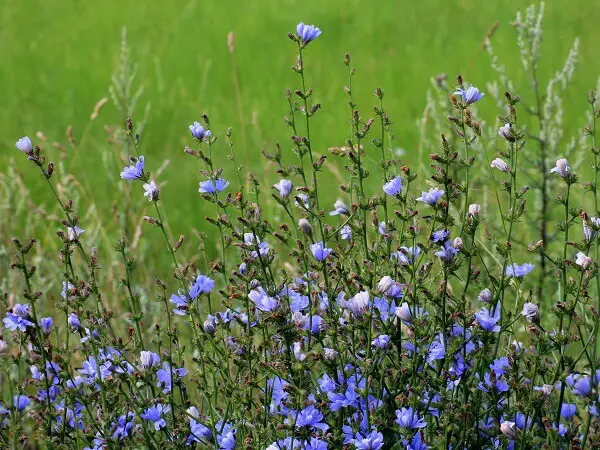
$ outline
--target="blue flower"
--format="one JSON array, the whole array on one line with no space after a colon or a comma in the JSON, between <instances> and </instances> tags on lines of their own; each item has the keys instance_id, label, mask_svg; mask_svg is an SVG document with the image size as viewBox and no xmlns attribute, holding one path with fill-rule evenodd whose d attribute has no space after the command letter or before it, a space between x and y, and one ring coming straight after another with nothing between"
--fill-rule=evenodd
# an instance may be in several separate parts
<instances>
[{"instance_id":1,"label":"blue flower","mask_svg":"<svg viewBox=\"0 0 600 450\"><path fill-rule=\"evenodd\" d=\"M400 194L402 190L402 181L401 177L397 176L391 180L383 186L383 191L389 196L395 196Z\"/></svg>"},{"instance_id":2,"label":"blue flower","mask_svg":"<svg viewBox=\"0 0 600 450\"><path fill-rule=\"evenodd\" d=\"M556 167L552 168L550 172L559 174L561 177L566 179L570 174L570 169L568 165L568 163L566 159L563 158L556 161Z\"/></svg>"},{"instance_id":3,"label":"blue flower","mask_svg":"<svg viewBox=\"0 0 600 450\"><path fill-rule=\"evenodd\" d=\"M384 442L382 434L374 430L369 434L364 436L358 432L352 442L355 446L357 450L378 450L382 448Z\"/></svg>"},{"instance_id":4,"label":"blue flower","mask_svg":"<svg viewBox=\"0 0 600 450\"><path fill-rule=\"evenodd\" d=\"M421 250L419 247L407 247L403 246L397 251L392 253L390 256L391 259L397 259L401 265L407 265L415 261Z\"/></svg>"},{"instance_id":5,"label":"blue flower","mask_svg":"<svg viewBox=\"0 0 600 450\"><path fill-rule=\"evenodd\" d=\"M396 423L401 427L409 430L416 429L425 428L427 425L424 419L416 414L411 407L405 408L404 407L400 410L396 410Z\"/></svg>"},{"instance_id":6,"label":"blue flower","mask_svg":"<svg viewBox=\"0 0 600 450\"><path fill-rule=\"evenodd\" d=\"M428 447L424 441L421 433L416 433L412 438L410 441L406 440L403 441L403 445L405 445L406 450L428 450L429 447Z\"/></svg>"},{"instance_id":7,"label":"blue flower","mask_svg":"<svg viewBox=\"0 0 600 450\"><path fill-rule=\"evenodd\" d=\"M29 137L26 136L21 138L15 143L15 147L19 150L25 153L30 154L33 152L33 145Z\"/></svg>"},{"instance_id":8,"label":"blue flower","mask_svg":"<svg viewBox=\"0 0 600 450\"><path fill-rule=\"evenodd\" d=\"M415 200L420 201L426 203L431 206L434 206L442 195L444 194L444 190L443 190L436 188L432 188L427 192L422 191L422 196Z\"/></svg>"},{"instance_id":9,"label":"blue flower","mask_svg":"<svg viewBox=\"0 0 600 450\"><path fill-rule=\"evenodd\" d=\"M196 299L200 295L204 293L210 293L214 287L215 283L212 279L200 273L196 278L189 291L189 295L191 299Z\"/></svg>"},{"instance_id":10,"label":"blue flower","mask_svg":"<svg viewBox=\"0 0 600 450\"><path fill-rule=\"evenodd\" d=\"M13 398L13 405L15 409L19 412L23 411L28 405L29 405L30 401L29 397L24 395L15 395Z\"/></svg>"},{"instance_id":11,"label":"blue flower","mask_svg":"<svg viewBox=\"0 0 600 450\"><path fill-rule=\"evenodd\" d=\"M462 89L458 89L453 95L460 95L465 103L469 105L478 101L486 94L481 93L476 87L470 85L466 90Z\"/></svg>"},{"instance_id":12,"label":"blue flower","mask_svg":"<svg viewBox=\"0 0 600 450\"><path fill-rule=\"evenodd\" d=\"M521 278L529 273L533 270L535 266L531 263L527 263L520 265L514 263L506 267L505 274L508 277L514 277Z\"/></svg>"},{"instance_id":13,"label":"blue flower","mask_svg":"<svg viewBox=\"0 0 600 450\"><path fill-rule=\"evenodd\" d=\"M352 232L350 226L346 225L340 229L340 235L341 239L346 240L351 240L352 238Z\"/></svg>"},{"instance_id":14,"label":"blue flower","mask_svg":"<svg viewBox=\"0 0 600 450\"><path fill-rule=\"evenodd\" d=\"M330 254L333 251L329 248L325 247L325 246L322 242L318 242L310 245L310 248L313 255L316 260L320 262L325 260Z\"/></svg>"},{"instance_id":15,"label":"blue flower","mask_svg":"<svg viewBox=\"0 0 600 450\"><path fill-rule=\"evenodd\" d=\"M297 29L296 29L298 37L300 38L304 46L305 46L316 38L321 35L322 31L314 25L307 25L301 22L297 25Z\"/></svg>"},{"instance_id":16,"label":"blue flower","mask_svg":"<svg viewBox=\"0 0 600 450\"><path fill-rule=\"evenodd\" d=\"M225 423L221 420L216 424L217 436L217 441L220 450L233 450L235 447L235 435L238 431L229 423Z\"/></svg>"},{"instance_id":17,"label":"blue flower","mask_svg":"<svg viewBox=\"0 0 600 450\"><path fill-rule=\"evenodd\" d=\"M322 413L312 405L310 405L298 413L296 421L296 427L307 427L313 429L317 429L323 432L327 431L329 427L326 423L322 422L324 417Z\"/></svg>"},{"instance_id":18,"label":"blue flower","mask_svg":"<svg viewBox=\"0 0 600 450\"><path fill-rule=\"evenodd\" d=\"M10 330L10 331L14 331L18 329L20 331L25 332L27 327L35 325L34 323L24 318L13 313L7 312L6 316L3 320L4 326Z\"/></svg>"},{"instance_id":19,"label":"blue flower","mask_svg":"<svg viewBox=\"0 0 600 450\"><path fill-rule=\"evenodd\" d=\"M166 420L161 416L165 413L170 412L170 405L160 404L155 405L145 410L140 416L144 419L153 422L155 430L158 431L167 425Z\"/></svg>"},{"instance_id":20,"label":"blue flower","mask_svg":"<svg viewBox=\"0 0 600 450\"><path fill-rule=\"evenodd\" d=\"M385 349L389 347L390 337L390 336L383 334L384 335L380 335L374 339L373 339L371 344L375 347L381 349Z\"/></svg>"},{"instance_id":21,"label":"blue flower","mask_svg":"<svg viewBox=\"0 0 600 450\"><path fill-rule=\"evenodd\" d=\"M449 263L451 262L456 254L458 254L458 249L455 248L450 240L448 240L444 243L444 247L439 251L435 253L435 255L441 258L444 262Z\"/></svg>"},{"instance_id":22,"label":"blue flower","mask_svg":"<svg viewBox=\"0 0 600 450\"><path fill-rule=\"evenodd\" d=\"M255 250L250 251L250 255L252 259L257 259L259 254L261 256L265 256L269 253L270 249L268 242L264 241L260 242L260 240L255 234L250 232L251 233L244 233L244 241L245 245L251 248L256 248L258 245L258 252Z\"/></svg>"},{"instance_id":23,"label":"blue flower","mask_svg":"<svg viewBox=\"0 0 600 450\"><path fill-rule=\"evenodd\" d=\"M442 336L441 332L434 340L430 346L428 350L428 354L427 359L428 364L433 365L434 361L445 359L446 353L443 334Z\"/></svg>"},{"instance_id":24,"label":"blue flower","mask_svg":"<svg viewBox=\"0 0 600 450\"><path fill-rule=\"evenodd\" d=\"M560 412L561 417L567 420L571 420L576 414L577 410L576 405L574 404L563 403L561 406L561 414Z\"/></svg>"},{"instance_id":25,"label":"blue flower","mask_svg":"<svg viewBox=\"0 0 600 450\"><path fill-rule=\"evenodd\" d=\"M105 362L99 365L98 364L94 356L90 356L87 360L83 362L83 367L79 369L79 373L86 376L83 380L88 384L94 383L99 380L105 380L110 374L110 362Z\"/></svg>"},{"instance_id":26,"label":"blue flower","mask_svg":"<svg viewBox=\"0 0 600 450\"><path fill-rule=\"evenodd\" d=\"M450 231L446 229L441 229L443 230L438 230L433 232L431 238L434 243L445 242L448 238L450 234Z\"/></svg>"},{"instance_id":27,"label":"blue flower","mask_svg":"<svg viewBox=\"0 0 600 450\"><path fill-rule=\"evenodd\" d=\"M592 392L591 378L586 375L582 375L576 374L567 376L565 381L575 395L586 397Z\"/></svg>"},{"instance_id":28,"label":"blue flower","mask_svg":"<svg viewBox=\"0 0 600 450\"><path fill-rule=\"evenodd\" d=\"M46 317L40 319L40 326L42 329L43 334L48 335L52 326L54 322L52 317Z\"/></svg>"},{"instance_id":29,"label":"blue flower","mask_svg":"<svg viewBox=\"0 0 600 450\"><path fill-rule=\"evenodd\" d=\"M483 330L487 331L491 331L496 333L500 331L500 326L496 325L500 318L500 304L495 309L495 313L492 315L491 311L484 307L475 314L476 321Z\"/></svg>"},{"instance_id":30,"label":"blue flower","mask_svg":"<svg viewBox=\"0 0 600 450\"><path fill-rule=\"evenodd\" d=\"M206 130L199 122L195 121L192 125L189 126L190 131L192 135L196 140L201 141L211 136L211 132L210 130Z\"/></svg>"},{"instance_id":31,"label":"blue flower","mask_svg":"<svg viewBox=\"0 0 600 450\"><path fill-rule=\"evenodd\" d=\"M205 194L203 193L210 194L215 194L219 193L225 189L229 186L229 182L219 177L215 180L206 180L199 183L199 192Z\"/></svg>"},{"instance_id":32,"label":"blue flower","mask_svg":"<svg viewBox=\"0 0 600 450\"><path fill-rule=\"evenodd\" d=\"M328 450L328 447L326 442L317 438L313 437L312 436L311 440L306 442L305 445L304 450Z\"/></svg>"},{"instance_id":33,"label":"blue flower","mask_svg":"<svg viewBox=\"0 0 600 450\"><path fill-rule=\"evenodd\" d=\"M207 441L212 440L213 435L211 430L206 426L200 422L196 421L199 419L199 415L198 411L196 407L192 406L186 411L194 418L190 418L189 422L190 426L190 434L186 442L188 446L191 442L208 443Z\"/></svg>"},{"instance_id":34,"label":"blue flower","mask_svg":"<svg viewBox=\"0 0 600 450\"><path fill-rule=\"evenodd\" d=\"M279 307L279 300L275 298L268 296L262 288L258 288L253 290L249 292L248 297L255 303L256 307L259 311L266 312L271 312L275 310Z\"/></svg>"},{"instance_id":35,"label":"blue flower","mask_svg":"<svg viewBox=\"0 0 600 450\"><path fill-rule=\"evenodd\" d=\"M115 431L113 432L112 439L122 439L128 437L131 433L133 429L134 423L135 414L133 412L129 412L126 414L122 415L118 418L117 422L112 424L112 428L115 428Z\"/></svg>"},{"instance_id":36,"label":"blue flower","mask_svg":"<svg viewBox=\"0 0 600 450\"><path fill-rule=\"evenodd\" d=\"M171 377L177 384L187 373L187 369L183 368L171 368L168 362L163 362L163 368L158 370L156 375L158 380L157 387L162 388L164 393L170 392L172 388L171 381Z\"/></svg>"},{"instance_id":37,"label":"blue flower","mask_svg":"<svg viewBox=\"0 0 600 450\"><path fill-rule=\"evenodd\" d=\"M273 186L279 191L279 193L282 198L286 198L290 195L293 185L291 181L286 179L283 179L278 183Z\"/></svg>"},{"instance_id":38,"label":"blue flower","mask_svg":"<svg viewBox=\"0 0 600 450\"><path fill-rule=\"evenodd\" d=\"M132 158L133 165L127 167L122 171L120 175L122 179L131 180L142 178L143 174L144 164L144 157L140 155L138 159Z\"/></svg>"},{"instance_id":39,"label":"blue flower","mask_svg":"<svg viewBox=\"0 0 600 450\"><path fill-rule=\"evenodd\" d=\"M492 364L489 365L489 368L494 371L494 372L497 376L501 376L505 374L507 369L510 367L508 360L506 357L501 357L495 359Z\"/></svg>"}]
</instances>

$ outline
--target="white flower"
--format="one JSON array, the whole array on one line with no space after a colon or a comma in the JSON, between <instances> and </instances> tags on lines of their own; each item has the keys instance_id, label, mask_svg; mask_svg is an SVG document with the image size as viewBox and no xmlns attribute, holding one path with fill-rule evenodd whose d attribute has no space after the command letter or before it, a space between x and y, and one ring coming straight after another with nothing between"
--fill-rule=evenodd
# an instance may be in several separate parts
<instances>
[{"instance_id":1,"label":"white flower","mask_svg":"<svg viewBox=\"0 0 600 450\"><path fill-rule=\"evenodd\" d=\"M456 237L453 242L453 247L458 250L460 250L463 246L463 242L462 238L458 237Z\"/></svg>"},{"instance_id":2,"label":"white flower","mask_svg":"<svg viewBox=\"0 0 600 450\"><path fill-rule=\"evenodd\" d=\"M578 252L576 256L576 263L580 266L585 270L587 270L590 266L592 262L593 261L591 257L587 256L582 252Z\"/></svg>"},{"instance_id":3,"label":"white flower","mask_svg":"<svg viewBox=\"0 0 600 450\"><path fill-rule=\"evenodd\" d=\"M492 161L492 162L490 166L493 168L499 169L501 171L506 173L510 172L510 168L509 167L502 159L498 158L497 158Z\"/></svg>"},{"instance_id":4,"label":"white flower","mask_svg":"<svg viewBox=\"0 0 600 450\"><path fill-rule=\"evenodd\" d=\"M510 123L506 123L506 124L498 129L498 132L499 136L505 139L510 142L514 142L516 138L512 135L511 131L511 127Z\"/></svg>"},{"instance_id":5,"label":"white flower","mask_svg":"<svg viewBox=\"0 0 600 450\"><path fill-rule=\"evenodd\" d=\"M395 283L393 279L389 276L383 276L377 285L377 289L378 293L383 294L385 294L394 284Z\"/></svg>"},{"instance_id":6,"label":"white flower","mask_svg":"<svg viewBox=\"0 0 600 450\"><path fill-rule=\"evenodd\" d=\"M478 217L479 217L481 209L481 206L477 204L472 204L470 205L469 206L468 212L471 216Z\"/></svg>"},{"instance_id":7,"label":"white flower","mask_svg":"<svg viewBox=\"0 0 600 450\"><path fill-rule=\"evenodd\" d=\"M569 167L566 159L563 158L556 161L556 167L555 167L549 172L553 173L557 173L563 178L564 178L568 177L570 173L570 169Z\"/></svg>"},{"instance_id":8,"label":"white flower","mask_svg":"<svg viewBox=\"0 0 600 450\"><path fill-rule=\"evenodd\" d=\"M148 199L150 201L157 201L159 197L159 190L157 186L153 180L151 180L150 183L146 183L142 185L145 191L144 194Z\"/></svg>"},{"instance_id":9,"label":"white flower","mask_svg":"<svg viewBox=\"0 0 600 450\"><path fill-rule=\"evenodd\" d=\"M347 302L346 306L355 317L360 317L364 315L368 311L369 307L369 293L366 291L362 291L357 294L353 297Z\"/></svg>"},{"instance_id":10,"label":"white flower","mask_svg":"<svg viewBox=\"0 0 600 450\"><path fill-rule=\"evenodd\" d=\"M510 439L514 439L517 435L517 431L515 422L508 421L504 421L500 426L500 429L503 434L508 438Z\"/></svg>"}]
</instances>

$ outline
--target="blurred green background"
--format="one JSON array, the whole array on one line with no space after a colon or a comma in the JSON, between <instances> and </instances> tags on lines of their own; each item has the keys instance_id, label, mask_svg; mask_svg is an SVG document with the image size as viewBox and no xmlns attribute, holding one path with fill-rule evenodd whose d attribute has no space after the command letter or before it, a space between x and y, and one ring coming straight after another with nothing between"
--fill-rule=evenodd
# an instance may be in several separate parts
<instances>
[{"instance_id":1,"label":"blurred green background","mask_svg":"<svg viewBox=\"0 0 600 450\"><path fill-rule=\"evenodd\" d=\"M445 71L452 86L456 73L483 89L492 76L489 57L481 48L483 40L496 21L500 24L492 39L496 52L524 98L531 98L529 83L521 70L514 29L509 25L518 10L524 10L529 2L510 0L496 2L431 0L423 1L300 1L290 0L148 1L4 0L0 9L0 87L1 170L10 158L17 158L14 142L20 137L41 131L51 140L66 144L65 129L71 124L76 141L87 135L71 167L100 207L99 215L121 197L120 189L102 172L101 155L116 150L106 143L104 124L120 124L121 117L111 102L104 106L97 121L88 120L96 102L107 95L112 73L118 68L122 27L126 27L132 60L139 65L135 86L145 86L134 121L142 119L145 104L151 102L149 120L143 136L142 152L147 158L147 168L156 169L167 158L171 163L158 181L169 180L162 193L175 235L194 227L203 229L203 218L213 207L201 201L197 192L198 168L181 150L191 142L187 126L206 112L211 118L213 133L222 137L226 127L233 126L240 162L262 175L276 177L259 153L281 142L284 151L290 149L289 130L281 119L287 112L284 89L298 87L299 79L290 69L295 60L295 45L285 36L299 21L319 25L324 34L306 50L308 85L316 90L314 101L324 104L313 125L313 147L321 154L331 145L342 145L348 134L347 98L342 89L348 78L342 60L345 52L350 52L357 70L355 98L365 117L376 103L372 91L381 86L386 93L385 106L394 123L395 147L404 148L407 162L414 162L418 137L415 121L422 113L432 76ZM545 81L561 66L576 35L581 38L579 66L565 104L567 124L581 129L585 121L587 89L595 87L600 65L595 46L600 40L600 9L594 0L563 1L551 0L546 5L540 78ZM242 104L237 102L233 79L234 65L226 43L229 31L235 34L235 56ZM33 195L43 194L44 182L18 159ZM495 104L481 101L480 111L493 126ZM225 166L226 142L222 138L217 145L218 161ZM59 151L47 145L49 159L59 158ZM67 144L67 161L74 155ZM229 164L225 173L234 178ZM337 194L330 190L331 202Z\"/></svg>"}]
</instances>

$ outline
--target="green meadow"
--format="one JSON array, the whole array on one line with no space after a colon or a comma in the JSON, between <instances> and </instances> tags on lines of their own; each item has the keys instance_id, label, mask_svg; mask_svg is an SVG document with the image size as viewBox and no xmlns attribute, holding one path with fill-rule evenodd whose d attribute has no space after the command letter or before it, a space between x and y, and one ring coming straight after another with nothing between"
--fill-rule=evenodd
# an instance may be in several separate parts
<instances>
[{"instance_id":1,"label":"green meadow","mask_svg":"<svg viewBox=\"0 0 600 450\"><path fill-rule=\"evenodd\" d=\"M423 112L427 91L432 89L431 78L445 72L451 88L458 73L485 92L487 82L494 77L488 54L481 48L485 36L498 24L491 38L497 55L517 86L518 94L531 103L531 85L520 64L515 31L509 22L530 3L514 0L496 2L428 0L422 1L262 1L144 1L6 0L0 9L0 93L0 123L1 135L0 170L15 158L37 203L50 203L42 181L13 148L18 137L42 131L47 138L45 150L50 159L62 160L102 211L123 203L117 172L107 176L102 161L117 149L107 143L106 125L123 126L122 117L109 99L94 122L89 120L95 104L108 94L112 74L118 69L122 28L126 28L131 57L138 70L132 87L144 87L132 120L139 124L149 103L147 123L142 136L142 151L151 170L169 162L157 181L169 180L161 193L169 210L169 220L174 235L205 227L203 218L212 206L201 201L197 193L198 167L182 150L192 143L187 126L206 112L210 117L212 132L221 138L214 149L227 177L234 179L231 163L226 160L225 130L232 126L238 160L261 178L276 181L275 167L265 162L260 153L281 144L284 153L291 151L290 131L281 118L288 113L285 88L298 89L299 78L289 69L295 62L295 45L286 37L299 21L319 25L324 34L306 50L308 86L315 89L314 101L323 105L312 126L314 151L325 154L330 146L342 145L349 134L347 97L342 88L348 82L343 53L350 52L357 71L354 97L364 118L369 117L376 102L373 91L377 86L385 90L385 107L393 121L394 147L401 148L407 164L416 164L419 133L416 123ZM539 72L542 83L561 67L575 37L580 36L580 63L564 103L566 125L578 128L584 126L587 90L595 87L600 68L596 46L600 39L600 10L592 0L571 2L552 0L546 3L542 57ZM496 105L491 101L477 106L487 125L495 127ZM65 129L70 125L78 149L69 147ZM327 195L328 205L338 195L333 181ZM226 36L233 31L235 51L231 55ZM50 143L56 141L65 146L65 150L56 149ZM372 190L378 189L378 179L372 177Z\"/></svg>"}]
</instances>

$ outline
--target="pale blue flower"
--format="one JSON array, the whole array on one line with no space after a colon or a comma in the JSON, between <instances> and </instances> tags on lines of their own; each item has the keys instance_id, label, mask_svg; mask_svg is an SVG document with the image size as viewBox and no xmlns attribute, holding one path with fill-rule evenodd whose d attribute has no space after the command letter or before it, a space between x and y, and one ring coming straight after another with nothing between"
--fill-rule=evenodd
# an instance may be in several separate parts
<instances>
[{"instance_id":1,"label":"pale blue flower","mask_svg":"<svg viewBox=\"0 0 600 450\"><path fill-rule=\"evenodd\" d=\"M210 194L215 194L221 192L229 186L229 182L220 177L215 180L206 180L199 183L199 192L205 194L203 193Z\"/></svg>"},{"instance_id":2,"label":"pale blue flower","mask_svg":"<svg viewBox=\"0 0 600 450\"><path fill-rule=\"evenodd\" d=\"M486 94L481 93L476 87L470 85L466 90L462 89L458 89L453 95L460 95L465 103L469 105L478 101Z\"/></svg>"},{"instance_id":3,"label":"pale blue flower","mask_svg":"<svg viewBox=\"0 0 600 450\"><path fill-rule=\"evenodd\" d=\"M332 251L330 248L325 247L325 246L322 242L318 242L314 244L311 244L310 248L313 255L317 261L324 261L329 255Z\"/></svg>"},{"instance_id":4,"label":"pale blue flower","mask_svg":"<svg viewBox=\"0 0 600 450\"><path fill-rule=\"evenodd\" d=\"M211 132L210 130L206 130L199 122L195 121L192 125L189 126L190 131L193 137L198 140L201 141L211 136Z\"/></svg>"},{"instance_id":5,"label":"pale blue flower","mask_svg":"<svg viewBox=\"0 0 600 450\"><path fill-rule=\"evenodd\" d=\"M144 156L140 156L136 159L132 158L133 165L127 167L122 171L120 175L122 179L131 180L142 178L143 174L144 164Z\"/></svg>"},{"instance_id":6,"label":"pale blue flower","mask_svg":"<svg viewBox=\"0 0 600 450\"><path fill-rule=\"evenodd\" d=\"M530 263L526 263L522 265L518 265L517 263L512 263L514 264L506 266L505 275L508 277L515 277L519 278L523 277L529 273L533 270L535 266Z\"/></svg>"},{"instance_id":7,"label":"pale blue flower","mask_svg":"<svg viewBox=\"0 0 600 450\"><path fill-rule=\"evenodd\" d=\"M278 183L273 186L279 191L279 193L282 198L286 198L290 195L293 185L291 181L286 179L283 179Z\"/></svg>"},{"instance_id":8,"label":"pale blue flower","mask_svg":"<svg viewBox=\"0 0 600 450\"><path fill-rule=\"evenodd\" d=\"M395 196L400 194L402 190L402 181L401 177L397 176L391 180L383 186L383 190L387 195L391 196Z\"/></svg>"},{"instance_id":9,"label":"pale blue flower","mask_svg":"<svg viewBox=\"0 0 600 450\"><path fill-rule=\"evenodd\" d=\"M297 25L297 29L296 29L298 37L302 40L303 44L306 45L321 35L322 31L314 25L307 25L301 22Z\"/></svg>"},{"instance_id":10,"label":"pale blue flower","mask_svg":"<svg viewBox=\"0 0 600 450\"><path fill-rule=\"evenodd\" d=\"M30 154L33 152L33 145L29 137L25 136L20 139L15 143L15 147L19 150L25 153Z\"/></svg>"},{"instance_id":11,"label":"pale blue flower","mask_svg":"<svg viewBox=\"0 0 600 450\"><path fill-rule=\"evenodd\" d=\"M415 200L420 201L426 203L431 206L435 205L439 199L444 193L444 190L443 190L436 188L432 188L427 192L422 191L422 196Z\"/></svg>"}]
</instances>

